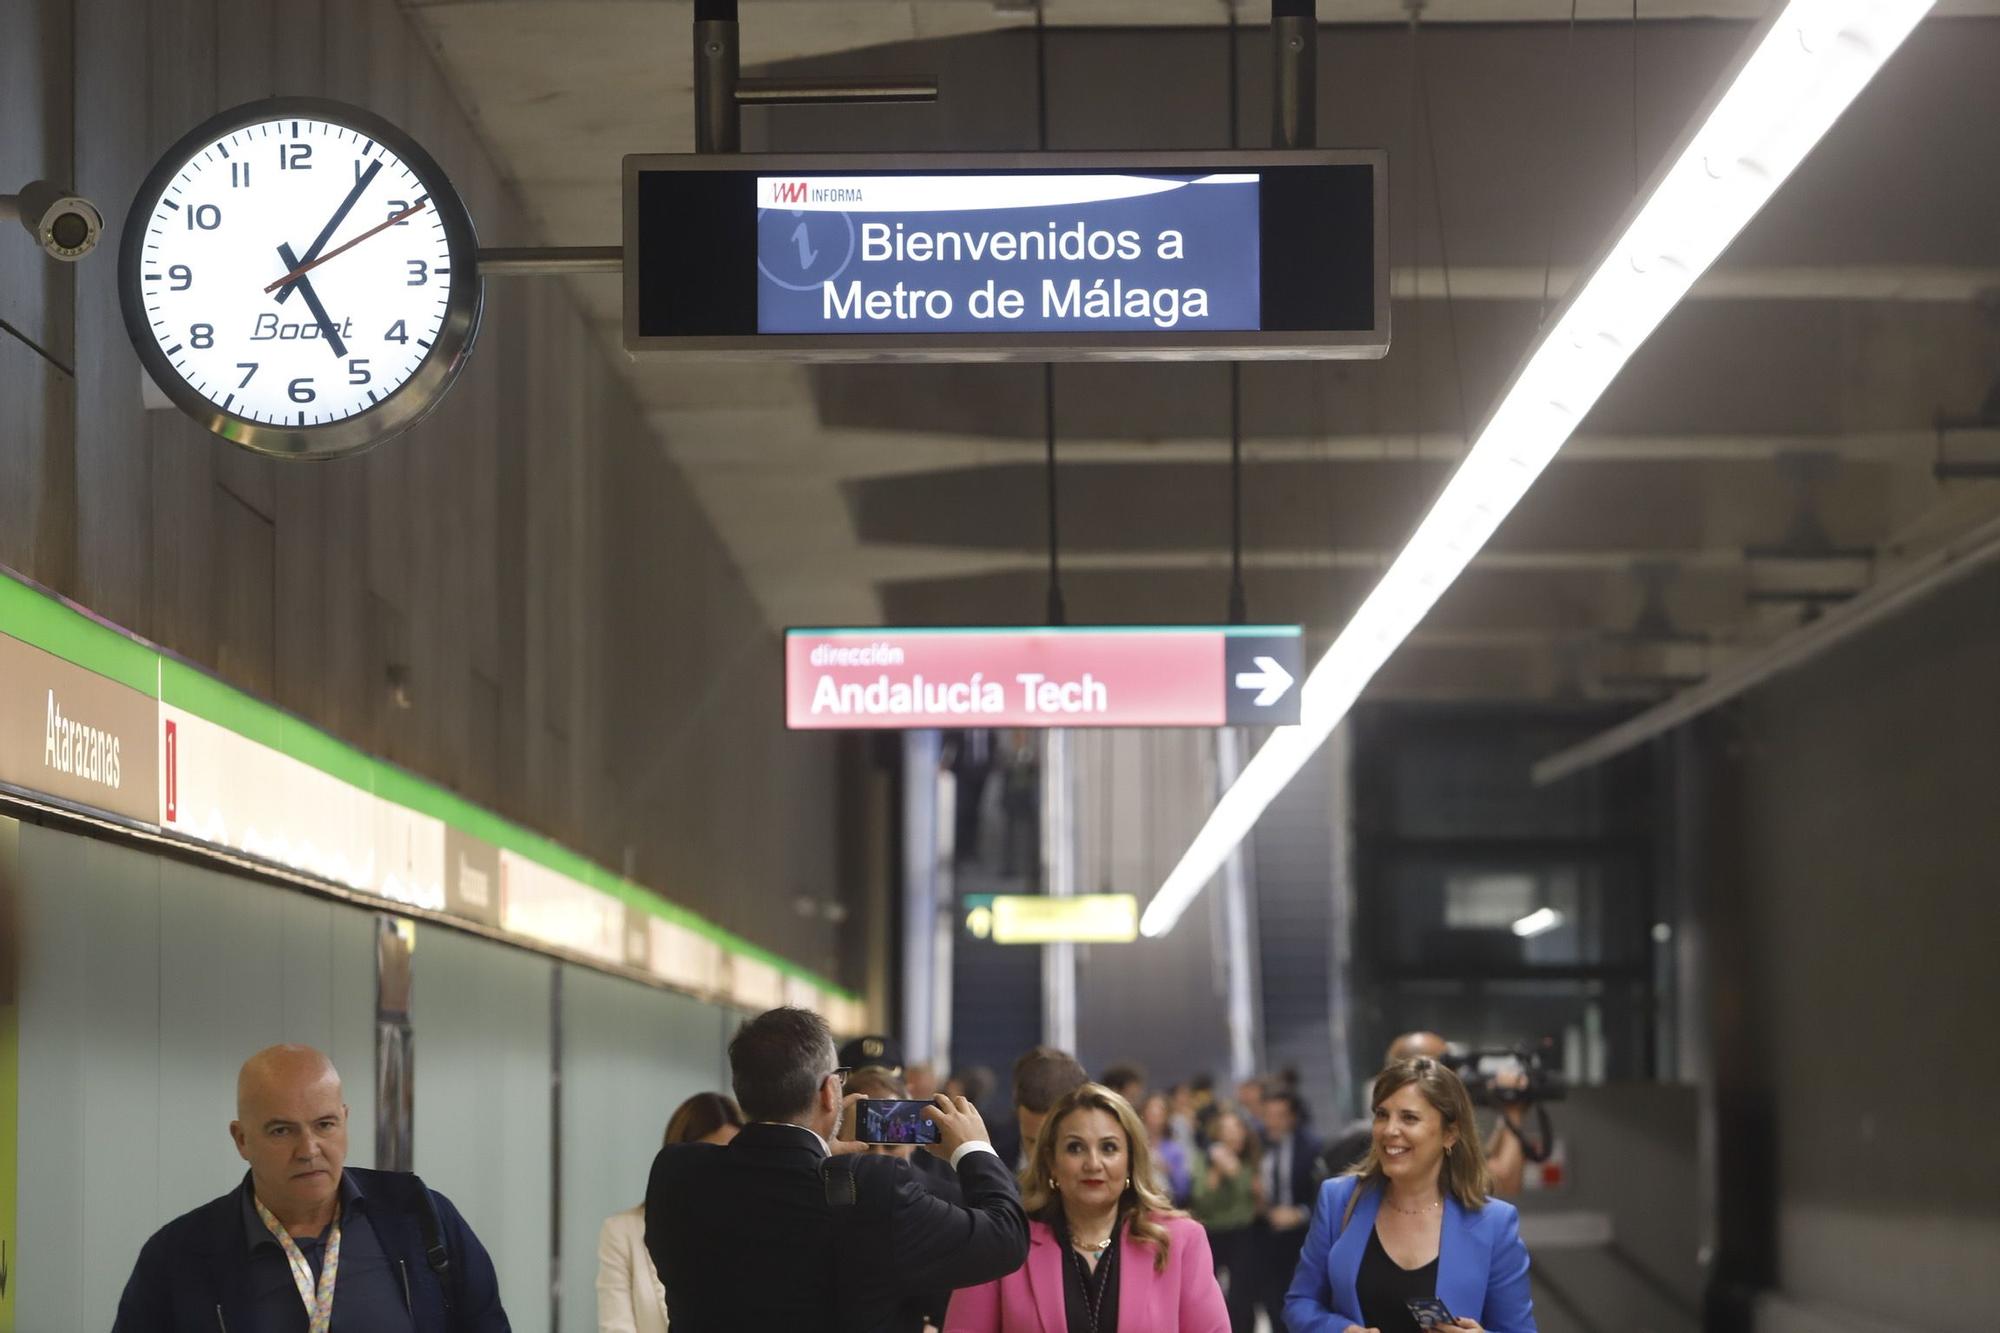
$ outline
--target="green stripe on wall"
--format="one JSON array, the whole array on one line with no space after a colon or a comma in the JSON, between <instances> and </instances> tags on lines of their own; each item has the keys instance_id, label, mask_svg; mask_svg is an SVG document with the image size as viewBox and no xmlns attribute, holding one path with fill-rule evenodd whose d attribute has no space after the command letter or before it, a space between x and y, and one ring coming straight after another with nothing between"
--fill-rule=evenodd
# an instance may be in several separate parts
<instances>
[{"instance_id":1,"label":"green stripe on wall","mask_svg":"<svg viewBox=\"0 0 2000 1333\"><path fill-rule=\"evenodd\" d=\"M52 596L11 577L0 577L0 627L12 636L64 660L152 697L158 691L157 666L160 657L155 651L69 607Z\"/></svg>"},{"instance_id":2,"label":"green stripe on wall","mask_svg":"<svg viewBox=\"0 0 2000 1333\"><path fill-rule=\"evenodd\" d=\"M447 790L350 745L289 714L94 619L0 568L0 630L72 663L222 727L378 797L421 813L607 894L639 910L695 932L729 952L760 961L837 998L858 1004L859 996L757 946L546 837L507 820Z\"/></svg>"}]
</instances>

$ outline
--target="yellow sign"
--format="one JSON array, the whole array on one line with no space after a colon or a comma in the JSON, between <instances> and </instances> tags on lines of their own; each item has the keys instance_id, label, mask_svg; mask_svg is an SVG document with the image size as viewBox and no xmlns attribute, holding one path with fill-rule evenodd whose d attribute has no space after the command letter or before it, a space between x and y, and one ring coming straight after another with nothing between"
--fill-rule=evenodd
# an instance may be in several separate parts
<instances>
[{"instance_id":1,"label":"yellow sign","mask_svg":"<svg viewBox=\"0 0 2000 1333\"><path fill-rule=\"evenodd\" d=\"M1137 938L1139 912L1134 894L1098 894L1063 898L1035 895L997 895L990 900L992 941L1002 944L1083 943L1129 942Z\"/></svg>"}]
</instances>

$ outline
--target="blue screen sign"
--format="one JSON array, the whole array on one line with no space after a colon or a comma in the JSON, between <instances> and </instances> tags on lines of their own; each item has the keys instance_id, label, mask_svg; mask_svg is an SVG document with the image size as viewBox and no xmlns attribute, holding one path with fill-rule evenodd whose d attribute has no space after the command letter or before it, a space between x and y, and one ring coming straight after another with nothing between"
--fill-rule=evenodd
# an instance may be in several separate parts
<instances>
[{"instance_id":1,"label":"blue screen sign","mask_svg":"<svg viewBox=\"0 0 2000 1333\"><path fill-rule=\"evenodd\" d=\"M760 334L1084 333L1261 330L1259 173L1154 174L1032 173L1028 174L773 175L757 177L757 329Z\"/></svg>"}]
</instances>

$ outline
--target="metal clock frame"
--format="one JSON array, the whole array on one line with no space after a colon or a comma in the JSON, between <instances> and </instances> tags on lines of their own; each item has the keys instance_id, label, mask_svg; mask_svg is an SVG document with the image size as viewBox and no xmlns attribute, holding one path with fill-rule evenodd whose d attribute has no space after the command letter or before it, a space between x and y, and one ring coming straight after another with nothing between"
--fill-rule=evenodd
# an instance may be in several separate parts
<instances>
[{"instance_id":1,"label":"metal clock frame","mask_svg":"<svg viewBox=\"0 0 2000 1333\"><path fill-rule=\"evenodd\" d=\"M477 335L483 307L483 286L475 228L465 205L436 161L406 133L383 117L345 103L323 98L279 97L247 103L222 112L198 125L169 148L138 188L124 226L119 257L119 296L128 334L147 373L174 404L214 434L259 454L288 459L330 459L359 453L414 426L436 407L463 367ZM452 268L445 319L424 360L404 383L378 403L336 422L300 427L256 422L226 411L191 386L167 358L147 320L140 284L143 241L151 218L170 182L199 150L247 126L289 118L316 120L359 131L389 149L415 173L445 230Z\"/></svg>"}]
</instances>

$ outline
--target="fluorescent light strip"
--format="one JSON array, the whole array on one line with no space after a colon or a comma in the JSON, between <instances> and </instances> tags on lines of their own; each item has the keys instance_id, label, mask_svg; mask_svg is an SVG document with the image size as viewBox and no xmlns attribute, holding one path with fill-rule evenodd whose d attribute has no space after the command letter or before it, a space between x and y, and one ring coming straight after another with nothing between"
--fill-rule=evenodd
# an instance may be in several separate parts
<instances>
[{"instance_id":1,"label":"fluorescent light strip","mask_svg":"<svg viewBox=\"0 0 2000 1333\"><path fill-rule=\"evenodd\" d=\"M1608 251L1534 348L1463 462L1413 537L1301 687L1301 725L1276 730L1228 790L1143 914L1140 931L1149 937L1167 933L1276 796L1327 738L1369 681L1480 549L1637 349L1785 180L1930 9L1934 0L1792 0L1752 37L1736 74Z\"/></svg>"}]
</instances>

